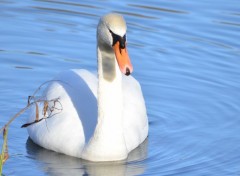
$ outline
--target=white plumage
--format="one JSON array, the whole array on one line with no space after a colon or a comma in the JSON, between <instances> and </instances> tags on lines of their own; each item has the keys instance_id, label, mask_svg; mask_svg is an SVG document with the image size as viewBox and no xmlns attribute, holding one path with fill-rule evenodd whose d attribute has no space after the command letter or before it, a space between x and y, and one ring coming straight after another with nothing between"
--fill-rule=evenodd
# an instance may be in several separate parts
<instances>
[{"instance_id":1,"label":"white plumage","mask_svg":"<svg viewBox=\"0 0 240 176\"><path fill-rule=\"evenodd\" d=\"M126 32L126 25L124 20L121 15L115 14L108 14L100 19L98 27L98 43L97 47L98 55L98 75L95 75L86 70L80 69L71 70L60 73L54 80L60 80L53 82L48 86L43 95L48 100L58 98L63 109L60 111L56 109L55 116L29 126L28 131L30 138L37 144L43 147L60 153L93 161L110 161L126 159L129 152L131 151L144 141L148 134L148 122L145 105L140 85L132 76L126 76L121 73L128 74L128 70L132 71L130 61L125 63L118 63L116 52L113 48L113 37L110 32L111 31L121 38ZM36 119L34 107L32 113L27 122L32 122ZM39 104L39 109L40 119L44 117L42 112L43 104ZM123 64L122 71L118 68ZM124 52L119 47L120 53Z\"/></svg>"}]
</instances>

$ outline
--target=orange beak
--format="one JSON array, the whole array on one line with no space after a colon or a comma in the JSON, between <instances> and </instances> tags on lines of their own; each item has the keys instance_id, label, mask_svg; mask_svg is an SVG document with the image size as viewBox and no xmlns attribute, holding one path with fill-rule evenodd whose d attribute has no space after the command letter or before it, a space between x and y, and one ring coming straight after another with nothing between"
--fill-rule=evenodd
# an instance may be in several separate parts
<instances>
[{"instance_id":1,"label":"orange beak","mask_svg":"<svg viewBox=\"0 0 240 176\"><path fill-rule=\"evenodd\" d=\"M126 47L124 49L120 48L120 43L119 41L114 45L113 46L113 47L117 61L120 69L122 73L128 76L129 75L132 73L133 69L132 65L130 61ZM126 46L126 44L124 45Z\"/></svg>"}]
</instances>

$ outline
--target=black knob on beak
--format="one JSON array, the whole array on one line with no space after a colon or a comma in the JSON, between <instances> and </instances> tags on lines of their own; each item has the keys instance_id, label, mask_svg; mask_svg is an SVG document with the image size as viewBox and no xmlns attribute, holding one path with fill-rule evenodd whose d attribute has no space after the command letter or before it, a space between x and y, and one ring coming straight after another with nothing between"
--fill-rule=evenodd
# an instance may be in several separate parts
<instances>
[{"instance_id":1,"label":"black knob on beak","mask_svg":"<svg viewBox=\"0 0 240 176\"><path fill-rule=\"evenodd\" d=\"M120 40L120 48L123 49L125 48L125 40L121 39Z\"/></svg>"},{"instance_id":2,"label":"black knob on beak","mask_svg":"<svg viewBox=\"0 0 240 176\"><path fill-rule=\"evenodd\" d=\"M130 75L130 70L127 66L125 75L128 76Z\"/></svg>"}]
</instances>

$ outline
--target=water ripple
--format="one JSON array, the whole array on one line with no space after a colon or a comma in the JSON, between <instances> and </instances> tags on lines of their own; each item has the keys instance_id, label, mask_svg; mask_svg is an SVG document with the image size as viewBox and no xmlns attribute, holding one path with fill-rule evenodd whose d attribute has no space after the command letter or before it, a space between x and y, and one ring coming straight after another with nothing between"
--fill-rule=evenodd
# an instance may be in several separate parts
<instances>
[{"instance_id":1,"label":"water ripple","mask_svg":"<svg viewBox=\"0 0 240 176\"><path fill-rule=\"evenodd\" d=\"M0 19L1 23L0 34L1 41L0 58L1 62L0 67L0 94L1 116L8 117L16 110L26 104L26 97L30 94L43 82L52 78L60 71L73 68L85 68L89 70L96 70L96 56L95 51L97 22L100 15L109 12L117 12L123 14L127 20L128 28L128 46L134 69L133 75L141 84L149 119L149 137L145 144L133 152L126 162L114 163L93 163L55 153L41 148L28 141L25 147L27 132L19 129L19 124L23 124L25 119L19 118L10 130L9 148L13 158L6 162L4 175L12 175L16 173L38 175L58 175L62 174L71 175L102 175L173 175L239 175L240 151L239 143L240 123L240 85L239 12L238 1L232 0L227 3L223 0L217 2L209 1L173 1L161 0L157 2L152 0L145 2L127 1L87 1L47 0L11 1L2 0L0 8ZM1 123L5 123L6 119L1 118Z\"/></svg>"},{"instance_id":2,"label":"water ripple","mask_svg":"<svg viewBox=\"0 0 240 176\"><path fill-rule=\"evenodd\" d=\"M123 15L137 17L143 19L141 18L152 19L160 19L158 17L150 16L141 14L134 12L119 11L114 11L112 12L123 14Z\"/></svg>"},{"instance_id":3,"label":"water ripple","mask_svg":"<svg viewBox=\"0 0 240 176\"><path fill-rule=\"evenodd\" d=\"M128 4L128 6L130 6L140 8L151 10L155 10L163 12L175 13L180 14L186 14L189 12L183 11L170 9L157 7L142 5L132 4Z\"/></svg>"},{"instance_id":4,"label":"water ripple","mask_svg":"<svg viewBox=\"0 0 240 176\"><path fill-rule=\"evenodd\" d=\"M229 22L225 21L219 21L218 23L222 24L235 26L239 27L240 25L240 23Z\"/></svg>"},{"instance_id":5,"label":"water ripple","mask_svg":"<svg viewBox=\"0 0 240 176\"><path fill-rule=\"evenodd\" d=\"M100 7L88 4L83 4L72 2L58 1L54 1L56 0L52 1L54 0L36 0L34 1L46 2L56 4L68 5L76 7L75 6L85 7L83 8L98 9L103 9Z\"/></svg>"},{"instance_id":6,"label":"water ripple","mask_svg":"<svg viewBox=\"0 0 240 176\"><path fill-rule=\"evenodd\" d=\"M42 11L46 11L52 13L56 12L59 13L74 14L83 15L90 16L94 16L96 17L97 15L91 13L87 13L76 11L63 9L59 9L55 8L45 7L31 6L31 8L37 9Z\"/></svg>"}]
</instances>

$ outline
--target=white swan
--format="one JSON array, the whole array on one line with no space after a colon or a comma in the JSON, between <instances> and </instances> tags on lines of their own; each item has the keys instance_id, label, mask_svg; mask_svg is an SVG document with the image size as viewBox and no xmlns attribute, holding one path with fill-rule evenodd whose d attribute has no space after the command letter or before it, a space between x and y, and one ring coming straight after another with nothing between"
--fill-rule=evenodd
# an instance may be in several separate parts
<instances>
[{"instance_id":1,"label":"white swan","mask_svg":"<svg viewBox=\"0 0 240 176\"><path fill-rule=\"evenodd\" d=\"M61 80L52 82L45 91L44 95L47 100L59 98L63 110L58 112L57 108L54 116L33 124L28 127L28 132L31 139L37 144L47 149L68 155L94 161L109 161L122 160L127 158L129 152L131 151L144 141L148 134L148 122L145 105L140 86L138 82L131 76L124 76L130 74L133 69L126 48L126 23L121 15L112 13L104 16L100 20L97 29L97 46L98 68L98 75L96 76L88 71L80 69L71 70L60 73L54 80ZM27 122L33 122L36 117L34 108ZM46 117L43 114L43 104L39 104L39 109L40 119Z\"/></svg>"}]
</instances>

